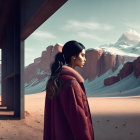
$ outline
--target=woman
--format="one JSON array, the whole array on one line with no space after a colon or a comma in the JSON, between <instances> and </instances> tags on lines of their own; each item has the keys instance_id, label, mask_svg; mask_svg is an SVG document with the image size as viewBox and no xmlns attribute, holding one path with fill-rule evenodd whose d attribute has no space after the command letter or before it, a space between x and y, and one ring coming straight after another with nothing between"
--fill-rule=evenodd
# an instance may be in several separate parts
<instances>
[{"instance_id":1,"label":"woman","mask_svg":"<svg viewBox=\"0 0 140 140\"><path fill-rule=\"evenodd\" d=\"M81 67L83 67L86 60L85 55L85 47L80 43L76 41L69 41L63 46L62 53L58 53L55 58L55 62L52 64L51 69L51 75L46 87L46 93L47 91L46 98L45 106L44 127L44 140L94 140L94 136L92 122L89 108L87 98L84 87L83 83L84 81L80 74L75 70L74 69L76 66Z\"/></svg>"}]
</instances>

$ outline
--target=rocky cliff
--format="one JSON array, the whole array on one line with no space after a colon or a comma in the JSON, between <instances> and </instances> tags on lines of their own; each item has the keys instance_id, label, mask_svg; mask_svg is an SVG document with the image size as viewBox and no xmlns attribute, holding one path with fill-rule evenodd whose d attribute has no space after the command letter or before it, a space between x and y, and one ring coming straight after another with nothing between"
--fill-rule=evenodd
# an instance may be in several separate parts
<instances>
[{"instance_id":1,"label":"rocky cliff","mask_svg":"<svg viewBox=\"0 0 140 140\"><path fill-rule=\"evenodd\" d=\"M87 60L84 67L82 68L84 69L76 68L79 73L85 78L83 79L88 79L88 81L92 81L94 78L98 76L98 77L106 72L110 69L111 69L113 73L116 70L120 64L124 64L124 62L129 60L133 58L126 56L114 55L108 52L104 52L103 50L97 50L93 49L91 50L87 50L86 55L87 57L86 58Z\"/></svg>"},{"instance_id":2,"label":"rocky cliff","mask_svg":"<svg viewBox=\"0 0 140 140\"><path fill-rule=\"evenodd\" d=\"M25 83L27 84L35 81L35 80L39 81L44 78L50 75L50 66L53 61L54 61L54 57L57 53L62 51L62 46L58 44L54 45L56 46L52 46L52 45L47 47L45 51L42 52L41 57L35 59L34 61L35 62L29 65L25 68ZM37 85L37 82L36 83Z\"/></svg>"},{"instance_id":3,"label":"rocky cliff","mask_svg":"<svg viewBox=\"0 0 140 140\"><path fill-rule=\"evenodd\" d=\"M89 81L91 81L96 77L101 75L108 71L110 68L112 71L112 72L116 70L120 64L124 64L124 62L132 58L126 56L114 55L108 52L104 52L102 49L98 50L92 49L90 49L86 51L86 60L87 60L84 67L82 69L78 68L75 69L83 76L83 77ZM35 81L39 81L34 83L36 83L36 84L42 79L50 75L50 66L51 64L54 60L54 58L57 53L62 51L62 46L58 44L54 45L56 46L48 46L44 52L43 50L41 57L35 59L33 64L28 65L25 69L25 83L27 84Z\"/></svg>"},{"instance_id":4,"label":"rocky cliff","mask_svg":"<svg viewBox=\"0 0 140 140\"><path fill-rule=\"evenodd\" d=\"M104 80L104 85L107 86L111 85L117 82L131 74L133 72L135 77L138 78L140 75L140 57L138 57L138 58L133 61L134 62L129 62L125 63L123 67L120 71L117 76L110 77Z\"/></svg>"}]
</instances>

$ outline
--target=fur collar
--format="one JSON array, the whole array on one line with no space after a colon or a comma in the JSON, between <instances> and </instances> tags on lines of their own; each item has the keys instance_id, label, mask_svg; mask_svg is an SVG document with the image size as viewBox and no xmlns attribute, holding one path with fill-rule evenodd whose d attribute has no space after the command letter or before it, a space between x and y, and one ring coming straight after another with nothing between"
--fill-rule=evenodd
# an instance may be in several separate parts
<instances>
[{"instance_id":1,"label":"fur collar","mask_svg":"<svg viewBox=\"0 0 140 140\"><path fill-rule=\"evenodd\" d=\"M64 65L63 64L61 74L59 75L69 75L75 78L79 83L83 83L84 81L83 77L74 69L68 66Z\"/></svg>"}]
</instances>

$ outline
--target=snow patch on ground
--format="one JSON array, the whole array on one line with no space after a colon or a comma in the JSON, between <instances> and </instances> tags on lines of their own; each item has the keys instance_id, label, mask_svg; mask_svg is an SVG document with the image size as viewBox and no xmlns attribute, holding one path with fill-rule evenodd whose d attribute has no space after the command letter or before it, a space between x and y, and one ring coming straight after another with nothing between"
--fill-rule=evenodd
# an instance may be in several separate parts
<instances>
[{"instance_id":1,"label":"snow patch on ground","mask_svg":"<svg viewBox=\"0 0 140 140\"><path fill-rule=\"evenodd\" d=\"M126 96L125 91L128 91L134 89L138 87L140 87L140 77L138 78L135 77L133 73L123 79L122 79L118 82L117 82L114 84L110 86L104 86L104 79L108 77L110 77L109 73L111 72L109 71L107 72L101 76L96 78L96 79L88 83L86 80L85 85L86 92L88 96L96 96L105 95L111 93L113 93L109 95L115 95L119 93L121 94L123 92ZM115 74L114 72L111 76L115 76L117 72ZM138 92L139 94L140 96L140 91Z\"/></svg>"},{"instance_id":2,"label":"snow patch on ground","mask_svg":"<svg viewBox=\"0 0 140 140\"><path fill-rule=\"evenodd\" d=\"M27 87L25 89L25 94L28 94L37 93L41 92L45 90L47 81L48 81L48 77L44 78L41 82L40 80L39 83L33 86L31 86L35 83L34 82Z\"/></svg>"}]
</instances>

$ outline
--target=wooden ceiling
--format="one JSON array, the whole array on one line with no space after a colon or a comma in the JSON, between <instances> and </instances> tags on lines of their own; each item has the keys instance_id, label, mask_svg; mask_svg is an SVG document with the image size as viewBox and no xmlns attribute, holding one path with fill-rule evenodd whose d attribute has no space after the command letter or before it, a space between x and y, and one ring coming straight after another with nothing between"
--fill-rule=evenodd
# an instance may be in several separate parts
<instances>
[{"instance_id":1,"label":"wooden ceiling","mask_svg":"<svg viewBox=\"0 0 140 140\"><path fill-rule=\"evenodd\" d=\"M13 16L14 10L17 7L15 6L20 6L20 12L21 16L20 20L21 24L21 40L24 40L32 33L54 13L68 0L35 0L37 1L31 0L20 0L20 2L19 4L19 0L0 0L0 48L2 48L2 44L4 40L5 36Z\"/></svg>"},{"instance_id":2,"label":"wooden ceiling","mask_svg":"<svg viewBox=\"0 0 140 140\"><path fill-rule=\"evenodd\" d=\"M13 12L14 8L16 5L15 6L16 0L0 0L0 49L2 44L2 43L4 39L4 37L9 26L10 22Z\"/></svg>"}]
</instances>

